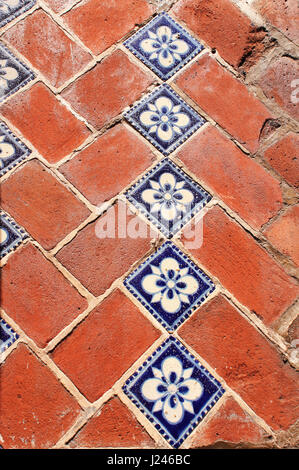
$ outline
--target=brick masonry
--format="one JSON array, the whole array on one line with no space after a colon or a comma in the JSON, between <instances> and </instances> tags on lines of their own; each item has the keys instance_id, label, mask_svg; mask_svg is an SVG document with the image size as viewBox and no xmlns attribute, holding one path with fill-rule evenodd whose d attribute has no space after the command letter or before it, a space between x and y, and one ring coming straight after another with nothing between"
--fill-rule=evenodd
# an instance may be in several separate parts
<instances>
[{"instance_id":1,"label":"brick masonry","mask_svg":"<svg viewBox=\"0 0 299 470\"><path fill-rule=\"evenodd\" d=\"M171 1L35 0L25 9L3 6L0 15L0 115L0 148L2 209L1 216L1 283L2 291L0 361L0 444L4 449L97 448L290 448L298 446L298 333L299 255L298 234L299 213L298 122L299 86L295 0L242 2L237 0L177 0ZM173 258L171 270L156 260L165 239L154 212L149 216L145 200L155 201L157 211L170 219L174 207L186 212L188 197L194 205L165 246ZM188 117L181 104L169 104L169 97L150 102L148 95L165 81L156 69L176 67L163 90L171 90L190 107ZM179 328L167 329L159 316L158 302L175 315L177 298L181 304ZM184 271L178 262L189 263L179 298L174 293L172 273ZM164 143L171 141L169 174L158 177ZM209 407L198 391L200 382L218 390ZM168 26L149 34L151 21L165 18ZM135 55L125 41L144 36ZM197 421L180 431L179 413ZM194 305L185 316L182 306L188 307L188 284ZM150 399L145 385L155 382L155 398ZM190 233L202 235L202 243L192 244ZM203 276L191 282L190 266ZM171 357L173 373L162 368ZM141 121L133 126L127 111ZM183 373L177 364L192 364ZM140 268L152 276L146 283ZM188 57L198 40L202 46ZM140 99L145 109L132 106ZM181 397L178 405L169 396ZM163 400L158 398L168 383ZM160 294L163 284L168 294ZM143 380L142 397L138 388ZM142 50L148 61L142 62ZM130 273L130 286L125 282Z\"/></svg>"}]
</instances>

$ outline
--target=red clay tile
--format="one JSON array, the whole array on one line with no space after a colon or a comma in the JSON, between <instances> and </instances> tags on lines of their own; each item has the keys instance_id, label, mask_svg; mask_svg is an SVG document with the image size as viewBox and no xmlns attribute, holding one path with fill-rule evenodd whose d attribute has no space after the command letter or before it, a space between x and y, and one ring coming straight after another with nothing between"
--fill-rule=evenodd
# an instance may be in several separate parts
<instances>
[{"instance_id":1,"label":"red clay tile","mask_svg":"<svg viewBox=\"0 0 299 470\"><path fill-rule=\"evenodd\" d=\"M49 260L44 257L37 248L30 244L27 244L10 257L7 263L2 270L2 305L6 312L24 331L30 337L34 340L39 347L45 347L49 341L55 337L58 333L87 308L87 302Z\"/></svg>"},{"instance_id":2,"label":"red clay tile","mask_svg":"<svg viewBox=\"0 0 299 470\"><path fill-rule=\"evenodd\" d=\"M254 0L253 6L270 22L290 39L299 45L298 17L298 4L296 0Z\"/></svg>"},{"instance_id":3,"label":"red clay tile","mask_svg":"<svg viewBox=\"0 0 299 470\"><path fill-rule=\"evenodd\" d=\"M1 386L0 390L1 400L1 411L0 418L3 449L50 449L72 425L80 412L78 405L48 368L44 365L23 345L19 345L17 349L9 356L1 367Z\"/></svg>"},{"instance_id":4,"label":"red clay tile","mask_svg":"<svg viewBox=\"0 0 299 470\"><path fill-rule=\"evenodd\" d=\"M284 137L279 141L268 148L264 153L265 158L276 171L284 177L289 184L293 185L299 189L299 136L296 134L291 132L285 137Z\"/></svg>"},{"instance_id":5,"label":"red clay tile","mask_svg":"<svg viewBox=\"0 0 299 470\"><path fill-rule=\"evenodd\" d=\"M86 126L80 121L63 105L56 98L42 83L37 83L33 87L10 98L9 101L2 105L0 109L1 113L18 128L21 132L36 148L42 155L47 160L51 163L55 163L70 153L81 144L83 143L90 133Z\"/></svg>"},{"instance_id":6,"label":"red clay tile","mask_svg":"<svg viewBox=\"0 0 299 470\"><path fill-rule=\"evenodd\" d=\"M102 396L122 375L153 343L159 337L159 333L139 311L137 307L123 294L117 289L97 307L91 313L86 320L77 327L54 351L52 355L54 361L76 385L89 401L93 402Z\"/></svg>"},{"instance_id":7,"label":"red clay tile","mask_svg":"<svg viewBox=\"0 0 299 470\"><path fill-rule=\"evenodd\" d=\"M63 174L89 201L95 205L99 205L115 196L149 166L153 163L155 157L145 143L123 125L117 125L98 138L93 144L79 153L69 161L61 166L60 170Z\"/></svg>"},{"instance_id":8,"label":"red clay tile","mask_svg":"<svg viewBox=\"0 0 299 470\"><path fill-rule=\"evenodd\" d=\"M149 74L144 72L136 65L128 59L127 55L122 52L117 50L90 71L85 74L68 87L62 94L62 95L72 106L76 111L84 117L95 127L99 129L122 111L127 106L134 102L150 84L153 80Z\"/></svg>"},{"instance_id":9,"label":"red clay tile","mask_svg":"<svg viewBox=\"0 0 299 470\"><path fill-rule=\"evenodd\" d=\"M44 248L51 249L61 240L87 218L90 213L83 203L78 200L71 191L70 191L40 163L36 160L32 160L20 168L8 179L2 185L2 202L3 208L9 212L16 220L16 221L28 231L32 237L39 241Z\"/></svg>"},{"instance_id":10,"label":"red clay tile","mask_svg":"<svg viewBox=\"0 0 299 470\"><path fill-rule=\"evenodd\" d=\"M154 11L154 7L145 0L121 0L121 2L113 2L106 0L87 0L74 8L63 16L64 19L69 26L82 41L89 48L96 54L99 54L119 40L133 29L136 25L141 23L147 19Z\"/></svg>"}]
</instances>

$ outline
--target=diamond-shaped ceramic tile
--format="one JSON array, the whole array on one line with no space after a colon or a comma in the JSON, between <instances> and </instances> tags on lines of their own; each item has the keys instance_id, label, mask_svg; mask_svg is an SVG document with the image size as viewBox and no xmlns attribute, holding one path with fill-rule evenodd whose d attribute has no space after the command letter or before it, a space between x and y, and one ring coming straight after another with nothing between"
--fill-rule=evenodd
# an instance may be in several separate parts
<instances>
[{"instance_id":1,"label":"diamond-shaped ceramic tile","mask_svg":"<svg viewBox=\"0 0 299 470\"><path fill-rule=\"evenodd\" d=\"M0 257L2 257L16 248L22 241L28 237L25 231L21 228L9 217L5 214L1 212L0 219Z\"/></svg>"},{"instance_id":2,"label":"diamond-shaped ceramic tile","mask_svg":"<svg viewBox=\"0 0 299 470\"><path fill-rule=\"evenodd\" d=\"M126 47L148 67L163 80L167 80L192 59L197 54L204 49L202 44L194 38L183 28L166 13L161 13L152 20L124 43Z\"/></svg>"},{"instance_id":3,"label":"diamond-shaped ceramic tile","mask_svg":"<svg viewBox=\"0 0 299 470\"><path fill-rule=\"evenodd\" d=\"M33 6L36 2L36 0L0 0L0 27L4 26L7 23L11 21L18 16L22 14Z\"/></svg>"},{"instance_id":4,"label":"diamond-shaped ceramic tile","mask_svg":"<svg viewBox=\"0 0 299 470\"><path fill-rule=\"evenodd\" d=\"M207 121L185 102L182 99L173 89L164 83L138 102L127 112L124 115L127 120L149 141L161 152L165 155L170 154L199 128Z\"/></svg>"},{"instance_id":5,"label":"diamond-shaped ceramic tile","mask_svg":"<svg viewBox=\"0 0 299 470\"><path fill-rule=\"evenodd\" d=\"M0 101L2 101L9 96L24 86L30 81L34 79L34 73L26 66L22 63L2 44L0 44Z\"/></svg>"},{"instance_id":6,"label":"diamond-shaped ceramic tile","mask_svg":"<svg viewBox=\"0 0 299 470\"><path fill-rule=\"evenodd\" d=\"M200 305L214 290L215 286L209 277L197 266L175 245L171 242L165 242L160 248L143 263L124 280L124 285L153 316L169 331L173 331L184 321L188 318L194 309Z\"/></svg>"},{"instance_id":7,"label":"diamond-shaped ceramic tile","mask_svg":"<svg viewBox=\"0 0 299 470\"><path fill-rule=\"evenodd\" d=\"M170 336L144 363L125 383L123 390L137 407L141 410L170 444L177 449L185 439L221 397L225 391L221 385L211 374L178 340Z\"/></svg>"},{"instance_id":8,"label":"diamond-shaped ceramic tile","mask_svg":"<svg viewBox=\"0 0 299 470\"><path fill-rule=\"evenodd\" d=\"M9 347L18 339L19 335L2 319L0 319L0 353L2 353Z\"/></svg>"},{"instance_id":9,"label":"diamond-shaped ceramic tile","mask_svg":"<svg viewBox=\"0 0 299 470\"><path fill-rule=\"evenodd\" d=\"M28 156L32 151L16 137L9 129L4 123L0 123L0 177Z\"/></svg>"},{"instance_id":10,"label":"diamond-shaped ceramic tile","mask_svg":"<svg viewBox=\"0 0 299 470\"><path fill-rule=\"evenodd\" d=\"M184 225L201 209L210 201L211 195L207 192L198 184L194 181L170 160L167 158L161 161L132 186L125 194L128 200L142 213L166 236L170 238Z\"/></svg>"}]
</instances>

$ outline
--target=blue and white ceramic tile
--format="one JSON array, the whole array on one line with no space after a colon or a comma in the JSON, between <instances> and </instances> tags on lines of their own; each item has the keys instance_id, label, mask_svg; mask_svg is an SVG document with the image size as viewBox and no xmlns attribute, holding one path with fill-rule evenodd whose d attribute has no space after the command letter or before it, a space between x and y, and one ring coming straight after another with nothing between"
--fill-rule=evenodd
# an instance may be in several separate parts
<instances>
[{"instance_id":1,"label":"blue and white ceramic tile","mask_svg":"<svg viewBox=\"0 0 299 470\"><path fill-rule=\"evenodd\" d=\"M123 115L137 130L162 153L166 155L171 153L194 133L199 128L207 121L193 109L176 93L168 85L164 84L155 89L154 91L142 99Z\"/></svg>"},{"instance_id":2,"label":"blue and white ceramic tile","mask_svg":"<svg viewBox=\"0 0 299 470\"><path fill-rule=\"evenodd\" d=\"M166 236L170 238L211 200L211 195L207 192L169 159L165 158L147 173L130 188L125 193L126 198L142 213Z\"/></svg>"},{"instance_id":3,"label":"blue and white ceramic tile","mask_svg":"<svg viewBox=\"0 0 299 470\"><path fill-rule=\"evenodd\" d=\"M12 345L19 337L19 335L2 319L0 319L0 353L2 353Z\"/></svg>"},{"instance_id":4,"label":"blue and white ceramic tile","mask_svg":"<svg viewBox=\"0 0 299 470\"><path fill-rule=\"evenodd\" d=\"M175 245L171 242L165 242L159 249L144 262L124 280L124 285L153 316L169 331L173 331L188 318L193 311L215 290L215 286L210 278Z\"/></svg>"},{"instance_id":5,"label":"blue and white ceramic tile","mask_svg":"<svg viewBox=\"0 0 299 470\"><path fill-rule=\"evenodd\" d=\"M123 44L148 67L163 80L167 80L201 51L204 49L203 45L192 36L166 13L161 13L135 34Z\"/></svg>"},{"instance_id":6,"label":"blue and white ceramic tile","mask_svg":"<svg viewBox=\"0 0 299 470\"><path fill-rule=\"evenodd\" d=\"M0 0L0 28L6 24L29 9L35 4L36 0Z\"/></svg>"},{"instance_id":7,"label":"blue and white ceramic tile","mask_svg":"<svg viewBox=\"0 0 299 470\"><path fill-rule=\"evenodd\" d=\"M28 237L25 231L21 228L9 217L5 214L1 212L0 219L0 257L4 256L15 249L24 240Z\"/></svg>"},{"instance_id":8,"label":"blue and white ceramic tile","mask_svg":"<svg viewBox=\"0 0 299 470\"><path fill-rule=\"evenodd\" d=\"M11 169L28 156L32 151L14 135L4 123L0 123L0 176L1 176Z\"/></svg>"},{"instance_id":9,"label":"blue and white ceramic tile","mask_svg":"<svg viewBox=\"0 0 299 470\"><path fill-rule=\"evenodd\" d=\"M2 101L9 96L14 93L27 84L27 83L35 78L34 73L26 66L22 63L2 44L0 44L0 101Z\"/></svg>"},{"instance_id":10,"label":"blue and white ceramic tile","mask_svg":"<svg viewBox=\"0 0 299 470\"><path fill-rule=\"evenodd\" d=\"M146 415L149 420L171 445L176 448L180 446L185 439L221 397L225 391L221 385L178 340L170 336L144 363L125 383L123 390L137 407Z\"/></svg>"}]
</instances>

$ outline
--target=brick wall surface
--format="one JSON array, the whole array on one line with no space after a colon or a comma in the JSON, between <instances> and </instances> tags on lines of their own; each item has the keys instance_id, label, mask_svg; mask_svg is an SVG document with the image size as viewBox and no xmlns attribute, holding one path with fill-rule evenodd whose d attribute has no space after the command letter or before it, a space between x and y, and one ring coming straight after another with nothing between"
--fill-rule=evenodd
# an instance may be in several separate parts
<instances>
[{"instance_id":1,"label":"brick wall surface","mask_svg":"<svg viewBox=\"0 0 299 470\"><path fill-rule=\"evenodd\" d=\"M293 448L299 445L298 367L299 221L299 146L298 139L299 91L298 48L299 15L297 1L193 0L9 0L0 2L0 108L1 242L0 444L3 449L156 448Z\"/></svg>"}]
</instances>

